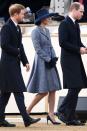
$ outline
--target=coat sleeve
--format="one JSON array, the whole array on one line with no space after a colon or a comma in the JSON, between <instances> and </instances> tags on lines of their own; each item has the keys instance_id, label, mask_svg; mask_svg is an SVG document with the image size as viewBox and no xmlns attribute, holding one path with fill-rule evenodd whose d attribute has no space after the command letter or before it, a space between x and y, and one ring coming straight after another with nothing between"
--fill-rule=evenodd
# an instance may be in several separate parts
<instances>
[{"instance_id":1,"label":"coat sleeve","mask_svg":"<svg viewBox=\"0 0 87 131\"><path fill-rule=\"evenodd\" d=\"M11 33L9 28L8 25L6 25L2 27L1 32L1 48L7 53L16 57L19 55L19 49L17 48L12 47L11 44Z\"/></svg>"},{"instance_id":2,"label":"coat sleeve","mask_svg":"<svg viewBox=\"0 0 87 131\"><path fill-rule=\"evenodd\" d=\"M49 55L48 57L48 54L41 48L40 44L41 40L40 42L40 37L39 32L38 32L35 30L33 30L32 35L32 40L36 53L43 59L45 60L43 61L49 62L51 59Z\"/></svg>"},{"instance_id":3,"label":"coat sleeve","mask_svg":"<svg viewBox=\"0 0 87 131\"><path fill-rule=\"evenodd\" d=\"M52 54L52 58L56 57L56 56L53 46L51 50Z\"/></svg>"},{"instance_id":4,"label":"coat sleeve","mask_svg":"<svg viewBox=\"0 0 87 131\"><path fill-rule=\"evenodd\" d=\"M67 26L67 25L64 21L60 24L59 29L59 45L66 50L70 51L74 53L80 53L80 47L74 45L70 43L69 42L69 34Z\"/></svg>"},{"instance_id":5,"label":"coat sleeve","mask_svg":"<svg viewBox=\"0 0 87 131\"><path fill-rule=\"evenodd\" d=\"M80 28L78 22L77 25L79 33L79 39L80 47L85 47L81 40L80 33Z\"/></svg>"},{"instance_id":6,"label":"coat sleeve","mask_svg":"<svg viewBox=\"0 0 87 131\"><path fill-rule=\"evenodd\" d=\"M20 44L20 52L22 64L25 66L28 62L29 63L24 50L23 44Z\"/></svg>"}]
</instances>

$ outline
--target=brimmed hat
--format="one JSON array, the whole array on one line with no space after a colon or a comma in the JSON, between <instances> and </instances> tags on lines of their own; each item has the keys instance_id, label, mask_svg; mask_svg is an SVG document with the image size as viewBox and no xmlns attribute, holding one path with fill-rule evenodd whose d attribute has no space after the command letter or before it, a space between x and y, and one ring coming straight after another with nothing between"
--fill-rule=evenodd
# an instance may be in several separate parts
<instances>
[{"instance_id":1,"label":"brimmed hat","mask_svg":"<svg viewBox=\"0 0 87 131\"><path fill-rule=\"evenodd\" d=\"M41 20L55 15L57 13L49 13L49 11L47 9L43 8L41 9L40 10L36 12L35 17L35 24L36 24L41 21Z\"/></svg>"}]
</instances>

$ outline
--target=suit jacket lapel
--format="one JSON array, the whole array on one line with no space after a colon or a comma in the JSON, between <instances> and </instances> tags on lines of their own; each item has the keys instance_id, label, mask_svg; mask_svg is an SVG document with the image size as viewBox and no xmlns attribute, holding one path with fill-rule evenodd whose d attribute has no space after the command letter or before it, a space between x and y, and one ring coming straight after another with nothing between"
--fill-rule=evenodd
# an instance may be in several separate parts
<instances>
[{"instance_id":1,"label":"suit jacket lapel","mask_svg":"<svg viewBox=\"0 0 87 131\"><path fill-rule=\"evenodd\" d=\"M13 31L14 36L17 41L19 40L21 35L21 33L20 29L18 33L17 28L11 19L9 19L8 23L9 21L9 25L11 28L12 33Z\"/></svg>"},{"instance_id":2,"label":"suit jacket lapel","mask_svg":"<svg viewBox=\"0 0 87 131\"><path fill-rule=\"evenodd\" d=\"M69 16L67 16L66 19L75 29L76 26L74 22L73 22Z\"/></svg>"},{"instance_id":3,"label":"suit jacket lapel","mask_svg":"<svg viewBox=\"0 0 87 131\"><path fill-rule=\"evenodd\" d=\"M70 19L72 18L67 17L67 18L69 22L74 28L78 33L79 29L79 26L77 21L75 21L75 23Z\"/></svg>"},{"instance_id":4,"label":"suit jacket lapel","mask_svg":"<svg viewBox=\"0 0 87 131\"><path fill-rule=\"evenodd\" d=\"M66 19L68 23L69 21L69 24L73 27L73 31L75 35L79 38L80 38L80 31L79 26L77 21L76 20L74 25L74 22L70 19L72 18L67 17ZM77 40L78 40L78 39L77 38ZM79 42L78 41L78 43L79 43Z\"/></svg>"}]
</instances>

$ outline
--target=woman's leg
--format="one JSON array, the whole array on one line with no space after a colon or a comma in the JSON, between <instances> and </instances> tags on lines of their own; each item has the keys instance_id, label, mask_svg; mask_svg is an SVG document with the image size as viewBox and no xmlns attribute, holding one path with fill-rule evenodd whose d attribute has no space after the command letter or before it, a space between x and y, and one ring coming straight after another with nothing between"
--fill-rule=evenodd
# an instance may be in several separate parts
<instances>
[{"instance_id":1,"label":"woman's leg","mask_svg":"<svg viewBox=\"0 0 87 131\"><path fill-rule=\"evenodd\" d=\"M49 93L39 93L36 95L35 96L33 100L27 109L28 114L29 114L34 106L44 97Z\"/></svg>"},{"instance_id":2,"label":"woman's leg","mask_svg":"<svg viewBox=\"0 0 87 131\"><path fill-rule=\"evenodd\" d=\"M53 92L49 92L48 100L49 106L49 115L51 119L55 122L54 112L55 102L55 91L51 91Z\"/></svg>"}]
</instances>

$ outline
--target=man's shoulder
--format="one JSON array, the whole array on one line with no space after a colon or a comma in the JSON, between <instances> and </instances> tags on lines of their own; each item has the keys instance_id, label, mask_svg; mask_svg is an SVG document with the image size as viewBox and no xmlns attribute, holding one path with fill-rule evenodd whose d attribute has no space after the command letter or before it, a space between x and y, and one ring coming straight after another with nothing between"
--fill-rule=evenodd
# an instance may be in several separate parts
<instances>
[{"instance_id":1,"label":"man's shoulder","mask_svg":"<svg viewBox=\"0 0 87 131\"><path fill-rule=\"evenodd\" d=\"M72 27L70 26L74 24L72 24L73 22L68 15L60 24L60 26L63 25L61 26ZM79 25L78 22L77 24Z\"/></svg>"},{"instance_id":2,"label":"man's shoulder","mask_svg":"<svg viewBox=\"0 0 87 131\"><path fill-rule=\"evenodd\" d=\"M11 25L10 24L9 19L4 23L3 27Z\"/></svg>"},{"instance_id":3,"label":"man's shoulder","mask_svg":"<svg viewBox=\"0 0 87 131\"><path fill-rule=\"evenodd\" d=\"M10 24L8 20L2 27L1 30L1 32L5 31L10 33L11 32L10 28Z\"/></svg>"},{"instance_id":4,"label":"man's shoulder","mask_svg":"<svg viewBox=\"0 0 87 131\"><path fill-rule=\"evenodd\" d=\"M61 21L60 26L67 26L68 24L68 22L66 18L65 19Z\"/></svg>"},{"instance_id":5,"label":"man's shoulder","mask_svg":"<svg viewBox=\"0 0 87 131\"><path fill-rule=\"evenodd\" d=\"M6 23L2 26L1 31L4 29L8 29L9 31L9 25Z\"/></svg>"}]
</instances>

